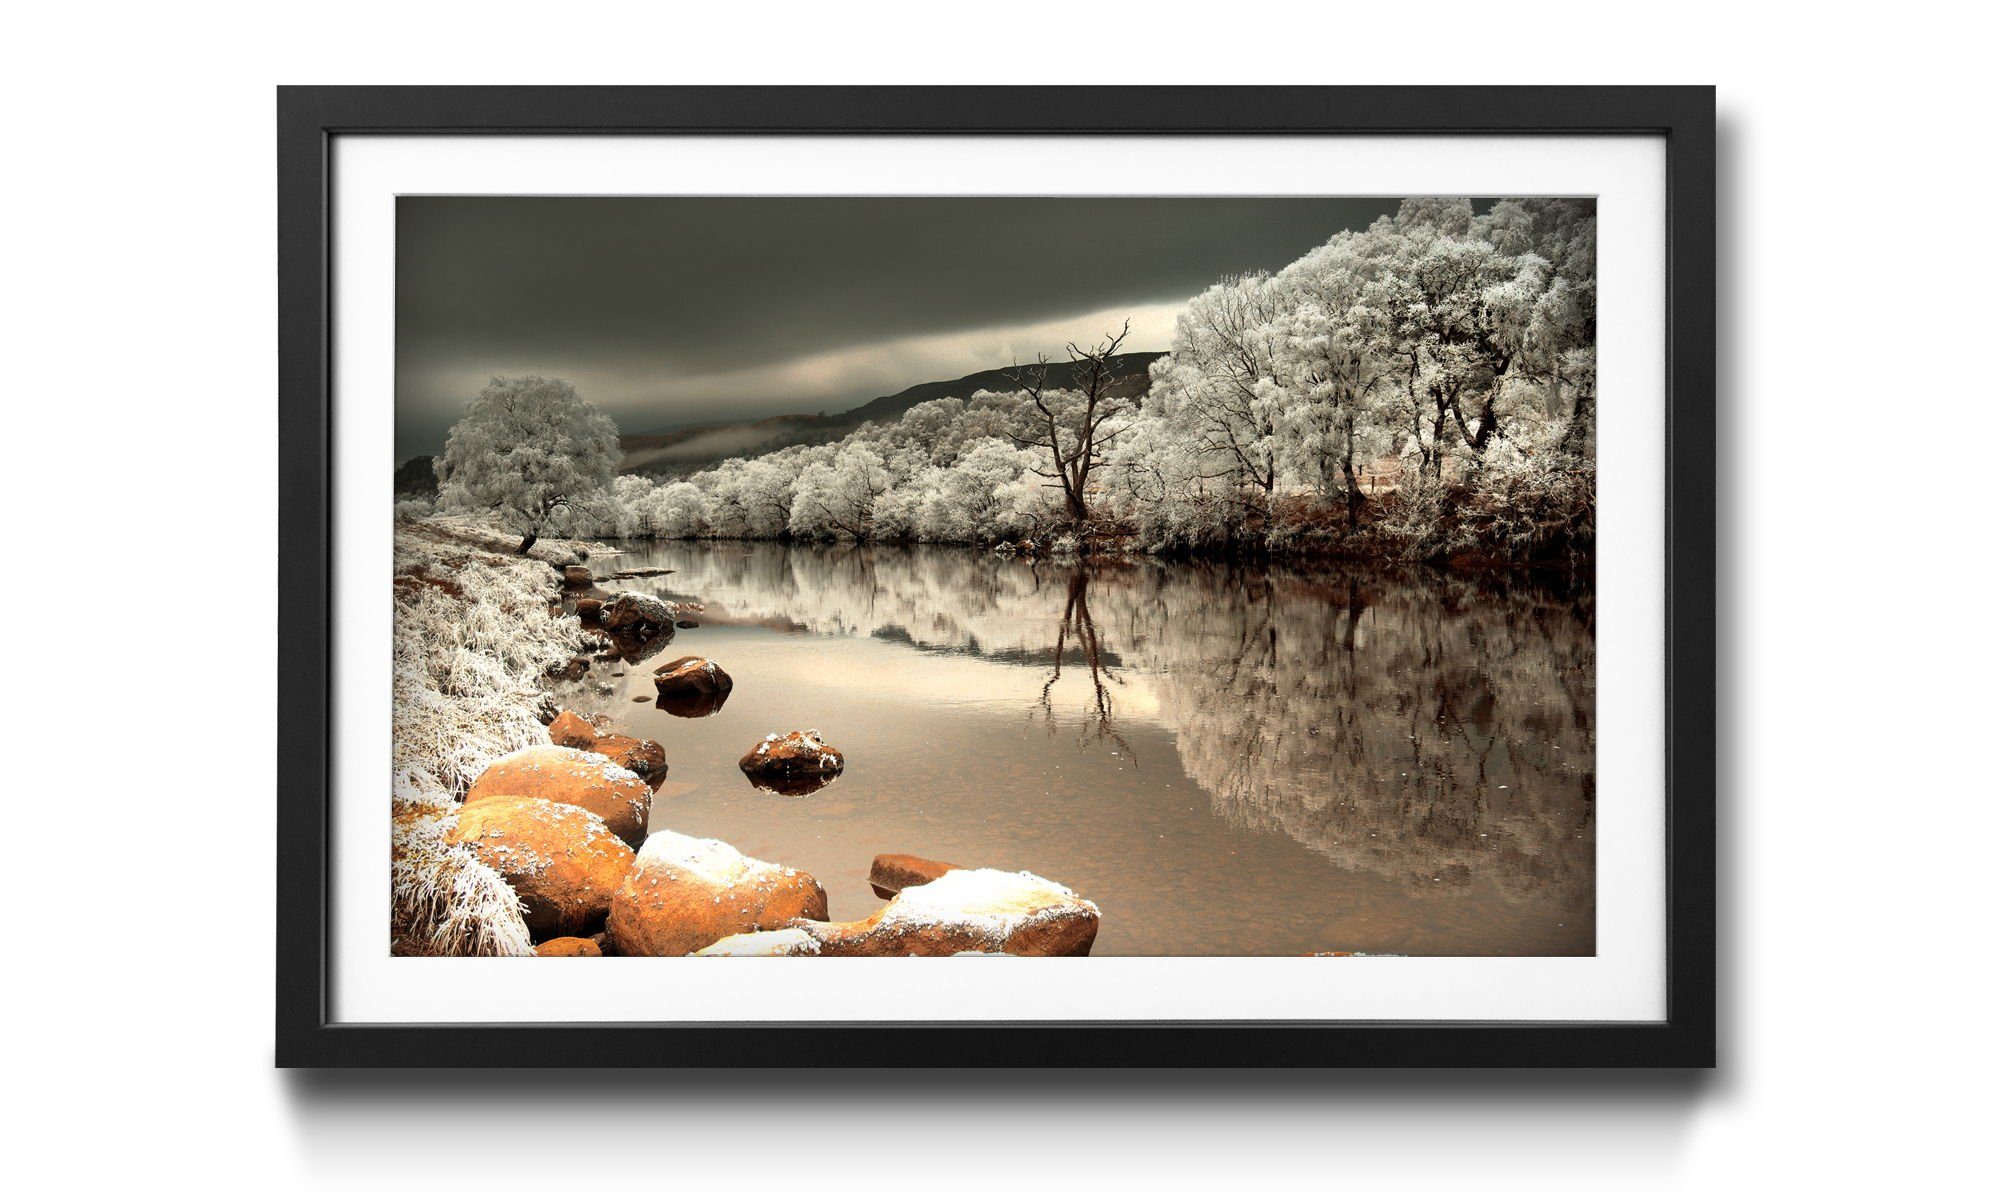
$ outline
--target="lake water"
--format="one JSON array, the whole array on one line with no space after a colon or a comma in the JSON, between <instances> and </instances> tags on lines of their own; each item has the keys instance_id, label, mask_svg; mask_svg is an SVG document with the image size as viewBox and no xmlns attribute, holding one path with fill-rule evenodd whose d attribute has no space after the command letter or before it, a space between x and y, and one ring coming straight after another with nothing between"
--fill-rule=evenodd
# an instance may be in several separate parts
<instances>
[{"instance_id":1,"label":"lake water","mask_svg":"<svg viewBox=\"0 0 2000 1200\"><path fill-rule=\"evenodd\" d=\"M1591 955L1594 947L1594 633L1589 592L1421 573L1149 564L1108 566L1021 562L967 549L637 542L591 564L604 586L706 604L701 622L632 662L604 662L557 694L568 708L609 713L625 732L661 741L671 766L654 805L651 826L725 840L748 854L809 871L826 887L834 920L861 918L881 905L865 880L872 857L884 851L1037 873L1071 887L1103 910L1094 955L1288 955L1332 951L1416 955ZM754 788L735 763L765 733L815 727L848 758L845 772L817 793L790 798ZM684 718L655 706L651 667L688 653L715 659L736 681L719 712ZM608 581L612 571L664 570L669 574Z\"/></svg>"}]
</instances>

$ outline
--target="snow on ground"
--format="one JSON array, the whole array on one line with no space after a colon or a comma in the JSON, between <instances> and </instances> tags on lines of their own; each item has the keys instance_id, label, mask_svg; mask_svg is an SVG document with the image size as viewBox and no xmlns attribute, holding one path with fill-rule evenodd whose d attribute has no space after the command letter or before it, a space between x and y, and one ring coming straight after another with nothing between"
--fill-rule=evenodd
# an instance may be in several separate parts
<instances>
[{"instance_id":1,"label":"snow on ground","mask_svg":"<svg viewBox=\"0 0 2000 1200\"><path fill-rule=\"evenodd\" d=\"M501 755L550 741L540 719L544 673L587 649L586 636L575 619L550 612L561 566L602 547L542 541L526 557L512 553L518 540L458 517L398 521L395 542L392 793L395 817L392 841L392 936L397 953L448 955L527 955L533 948L512 888L463 848L444 843L460 797L487 764Z\"/></svg>"}]
</instances>

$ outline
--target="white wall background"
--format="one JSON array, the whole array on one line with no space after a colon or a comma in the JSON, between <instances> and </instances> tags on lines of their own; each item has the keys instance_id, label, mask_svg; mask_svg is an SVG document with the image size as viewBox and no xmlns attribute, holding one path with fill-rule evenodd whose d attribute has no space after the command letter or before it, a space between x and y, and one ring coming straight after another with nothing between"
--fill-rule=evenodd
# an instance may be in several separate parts
<instances>
[{"instance_id":1,"label":"white wall background","mask_svg":"<svg viewBox=\"0 0 2000 1200\"><path fill-rule=\"evenodd\" d=\"M33 6L10 17L5 97L5 481L13 515L16 615L7 783L8 1075L16 1169L46 1167L61 1191L194 1185L209 1190L861 1191L876 1195L1038 1190L1234 1193L1935 1193L1989 1187L1994 1071L1995 505L1986 482L1994 434L1991 29L1955 6L1906 3L1855 16L1734 4L1237 5L1104 11L1054 4L746 7L487 4ZM1708 82L1722 85L1724 1068L1694 1077L1505 1074L1094 1076L474 1074L359 1078L276 1073L270 1064L275 477L272 87L276 82ZM1905 418L1935 404L1955 414L1947 434Z\"/></svg>"}]
</instances>

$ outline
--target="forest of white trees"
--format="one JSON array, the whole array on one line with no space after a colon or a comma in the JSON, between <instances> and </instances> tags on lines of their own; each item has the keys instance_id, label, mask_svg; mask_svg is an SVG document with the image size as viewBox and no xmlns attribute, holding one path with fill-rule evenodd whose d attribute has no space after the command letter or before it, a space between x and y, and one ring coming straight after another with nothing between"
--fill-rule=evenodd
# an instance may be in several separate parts
<instances>
[{"instance_id":1,"label":"forest of white trees","mask_svg":"<svg viewBox=\"0 0 2000 1200\"><path fill-rule=\"evenodd\" d=\"M795 446L670 480L611 475L600 417L558 380L496 380L469 411L437 466L444 509L506 513L526 539L541 533L601 537L728 538L974 543L1124 539L1153 552L1311 549L1413 558L1483 555L1520 560L1587 556L1594 542L1595 216L1589 200L1501 200L1480 213L1468 199L1411 199L1364 231L1341 233L1277 273L1226 278L1192 299L1178 317L1170 353L1155 362L1143 397L1113 386L1104 369L1125 335L1065 349L1081 366L1075 387L1046 386L1036 363L1016 371L1017 389L921 402L892 424L870 424L829 445ZM554 404L553 433L516 445L521 404Z\"/></svg>"}]
</instances>

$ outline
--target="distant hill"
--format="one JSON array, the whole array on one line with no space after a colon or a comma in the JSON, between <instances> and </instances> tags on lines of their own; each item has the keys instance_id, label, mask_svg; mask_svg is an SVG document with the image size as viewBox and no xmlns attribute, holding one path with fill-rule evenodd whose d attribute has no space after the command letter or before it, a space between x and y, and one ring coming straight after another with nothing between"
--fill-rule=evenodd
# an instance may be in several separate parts
<instances>
[{"instance_id":1,"label":"distant hill","mask_svg":"<svg viewBox=\"0 0 2000 1200\"><path fill-rule=\"evenodd\" d=\"M856 427L869 421L895 421L916 404L948 396L967 398L979 390L1000 392L1019 390L1014 377L1019 368L1011 366L979 372L954 380L919 384L890 396L880 397L843 414ZM1111 361L1116 382L1111 393L1116 396L1142 395L1147 388L1149 364L1163 356L1163 352L1139 352L1115 356ZM1081 365L1065 361L1048 364L1047 381L1051 387L1076 387L1081 381Z\"/></svg>"},{"instance_id":2,"label":"distant hill","mask_svg":"<svg viewBox=\"0 0 2000 1200\"><path fill-rule=\"evenodd\" d=\"M683 476L730 458L769 453L787 446L833 442L869 422L893 422L918 403L950 396L968 398L982 389L999 392L1017 390L1014 366L983 371L952 380L922 383L838 414L784 415L751 422L716 423L656 433L621 436L621 472L661 476ZM1142 395L1149 385L1148 368L1162 352L1135 352L1113 357L1115 380L1110 394L1121 397ZM1079 365L1065 361L1048 364L1047 380L1051 387L1075 387L1080 381Z\"/></svg>"}]
</instances>

